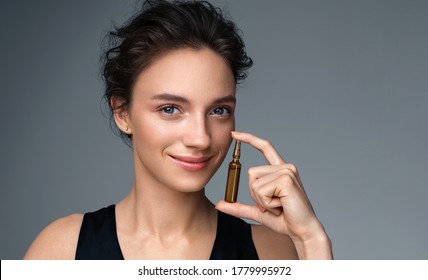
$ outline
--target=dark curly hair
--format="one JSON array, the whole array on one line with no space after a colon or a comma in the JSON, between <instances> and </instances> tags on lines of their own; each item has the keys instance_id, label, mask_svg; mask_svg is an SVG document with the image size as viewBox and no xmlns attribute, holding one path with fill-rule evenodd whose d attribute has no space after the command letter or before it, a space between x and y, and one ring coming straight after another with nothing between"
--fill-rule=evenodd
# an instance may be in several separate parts
<instances>
[{"instance_id":1,"label":"dark curly hair","mask_svg":"<svg viewBox=\"0 0 428 280\"><path fill-rule=\"evenodd\" d=\"M207 47L221 56L230 67L237 83L247 77L247 70L253 63L251 58L247 56L244 43L235 24L224 17L222 11L205 1L183 1L147 0L143 5L142 10L121 27L117 28L106 35L107 43L107 49L103 56L103 66L102 73L105 84L105 92L103 98L108 104L110 111L110 123L113 130L128 144L132 141L131 137L118 129L113 119L114 110L129 107L132 99L131 93L136 77L145 69L159 56L169 51L188 47L196 49ZM120 106L113 108L110 101L113 96L119 97L122 102Z\"/></svg>"}]
</instances>

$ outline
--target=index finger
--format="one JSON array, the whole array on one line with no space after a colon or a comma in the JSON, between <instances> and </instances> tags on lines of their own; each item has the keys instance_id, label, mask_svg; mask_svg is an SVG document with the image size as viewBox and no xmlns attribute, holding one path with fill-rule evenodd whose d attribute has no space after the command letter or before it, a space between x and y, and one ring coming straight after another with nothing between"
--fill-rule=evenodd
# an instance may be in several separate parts
<instances>
[{"instance_id":1,"label":"index finger","mask_svg":"<svg viewBox=\"0 0 428 280\"><path fill-rule=\"evenodd\" d=\"M239 140L252 146L261 152L264 156L268 163L272 165L276 165L285 164L286 162L279 154L275 149L271 143L269 141L259 138L256 136L249 133L232 131L232 137L237 140Z\"/></svg>"}]
</instances>

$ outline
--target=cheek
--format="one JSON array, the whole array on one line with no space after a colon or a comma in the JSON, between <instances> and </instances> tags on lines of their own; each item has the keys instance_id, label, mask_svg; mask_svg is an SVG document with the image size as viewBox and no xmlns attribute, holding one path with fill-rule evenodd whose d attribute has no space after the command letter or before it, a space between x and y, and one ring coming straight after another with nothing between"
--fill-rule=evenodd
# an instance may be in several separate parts
<instances>
[{"instance_id":1,"label":"cheek","mask_svg":"<svg viewBox=\"0 0 428 280\"><path fill-rule=\"evenodd\" d=\"M227 151L229 147L232 140L231 133L231 131L233 131L235 127L235 125L234 121L231 121L230 123L222 125L213 129L211 134L213 142L215 142L217 146L221 147Z\"/></svg>"},{"instance_id":2,"label":"cheek","mask_svg":"<svg viewBox=\"0 0 428 280\"><path fill-rule=\"evenodd\" d=\"M155 118L154 119L152 115L148 114L149 115L141 115L134 119L133 134L133 142L137 142L143 144L141 145L148 144L153 144L160 145L173 137L177 130L170 127L170 126L166 125Z\"/></svg>"}]
</instances>

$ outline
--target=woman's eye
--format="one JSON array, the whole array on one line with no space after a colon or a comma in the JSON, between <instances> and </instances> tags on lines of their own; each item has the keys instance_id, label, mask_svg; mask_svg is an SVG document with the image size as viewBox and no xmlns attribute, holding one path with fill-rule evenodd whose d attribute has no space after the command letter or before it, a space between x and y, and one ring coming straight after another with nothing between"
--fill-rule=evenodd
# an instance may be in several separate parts
<instances>
[{"instance_id":1,"label":"woman's eye","mask_svg":"<svg viewBox=\"0 0 428 280\"><path fill-rule=\"evenodd\" d=\"M178 113L178 109L176 107L172 106L166 106L164 107L160 110L164 113L168 115L172 115L176 113Z\"/></svg>"},{"instance_id":2,"label":"woman's eye","mask_svg":"<svg viewBox=\"0 0 428 280\"><path fill-rule=\"evenodd\" d=\"M212 112L212 114L217 115L225 115L230 114L230 110L224 107L217 107L219 108L215 108Z\"/></svg>"}]
</instances>

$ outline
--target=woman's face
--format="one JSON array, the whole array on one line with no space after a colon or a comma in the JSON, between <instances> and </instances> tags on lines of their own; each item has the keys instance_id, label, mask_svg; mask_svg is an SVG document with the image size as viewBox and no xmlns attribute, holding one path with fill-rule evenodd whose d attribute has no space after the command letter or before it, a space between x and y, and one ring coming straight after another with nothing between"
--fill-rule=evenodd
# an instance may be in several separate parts
<instances>
[{"instance_id":1,"label":"woman's face","mask_svg":"<svg viewBox=\"0 0 428 280\"><path fill-rule=\"evenodd\" d=\"M137 178L143 178L144 182L169 188L182 192L192 192L201 190L220 166L226 154L231 142L230 130L234 130L235 90L235 80L232 72L221 56L206 47L199 50L188 48L171 51L159 57L146 69L138 76L132 92L132 99L128 117L129 132L132 133L132 141Z\"/></svg>"}]
</instances>

